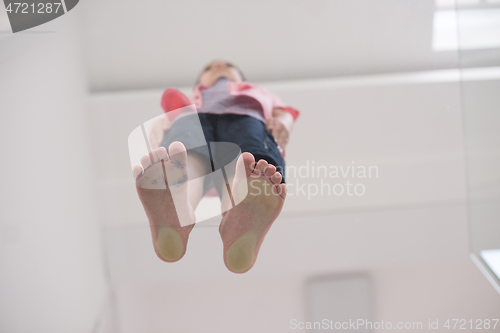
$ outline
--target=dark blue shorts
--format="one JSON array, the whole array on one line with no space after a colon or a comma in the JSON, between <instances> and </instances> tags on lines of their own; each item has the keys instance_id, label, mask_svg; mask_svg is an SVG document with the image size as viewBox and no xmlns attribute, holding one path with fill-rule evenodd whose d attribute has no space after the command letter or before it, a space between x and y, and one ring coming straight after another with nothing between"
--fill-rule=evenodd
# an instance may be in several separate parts
<instances>
[{"instance_id":1,"label":"dark blue shorts","mask_svg":"<svg viewBox=\"0 0 500 333\"><path fill-rule=\"evenodd\" d=\"M265 126L263 122L250 116L233 114L220 114L200 113L195 115L185 116L175 121L170 130L166 131L161 146L167 148L173 141L180 141L185 145L189 154L195 154L204 159L209 167L207 174L226 165L238 157L239 151L252 153L257 161L263 159L276 167L283 177L282 182L285 183L285 163L272 134ZM240 149L211 149L210 142L229 142L237 145ZM214 185L220 195L220 188L215 181L212 185L213 180L207 179L205 186L207 190ZM199 131L200 124L203 132ZM201 142L206 142L202 146Z\"/></svg>"}]
</instances>

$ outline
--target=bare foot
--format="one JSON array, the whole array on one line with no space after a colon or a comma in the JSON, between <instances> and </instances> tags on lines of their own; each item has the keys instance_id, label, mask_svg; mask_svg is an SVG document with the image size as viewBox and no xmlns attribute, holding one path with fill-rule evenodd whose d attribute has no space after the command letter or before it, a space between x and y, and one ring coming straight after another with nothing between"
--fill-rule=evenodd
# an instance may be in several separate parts
<instances>
[{"instance_id":1,"label":"bare foot","mask_svg":"<svg viewBox=\"0 0 500 333\"><path fill-rule=\"evenodd\" d=\"M141 158L142 167L137 165L133 169L133 174L136 181L136 188L139 196L149 220L154 248L158 257L167 262L174 262L182 258L185 253L189 235L195 223L194 211L188 201L188 193L187 182L188 178L186 165L187 157L186 150L183 144L179 142L174 142L169 147L169 157L165 148L161 147L152 151L150 156L146 155Z\"/></svg>"},{"instance_id":2,"label":"bare foot","mask_svg":"<svg viewBox=\"0 0 500 333\"><path fill-rule=\"evenodd\" d=\"M238 160L237 164L244 163L245 175L238 174L238 170L244 169L237 166L237 171L232 188L233 196L236 206L225 213L219 229L224 245L224 261L227 268L234 273L244 273L251 269L255 262L261 245L272 224L278 217L282 209L286 195L286 184L280 184L282 177L273 165L269 165L265 160L260 160L256 166L253 155L249 153L243 153ZM246 190L248 185L248 195Z\"/></svg>"}]
</instances>

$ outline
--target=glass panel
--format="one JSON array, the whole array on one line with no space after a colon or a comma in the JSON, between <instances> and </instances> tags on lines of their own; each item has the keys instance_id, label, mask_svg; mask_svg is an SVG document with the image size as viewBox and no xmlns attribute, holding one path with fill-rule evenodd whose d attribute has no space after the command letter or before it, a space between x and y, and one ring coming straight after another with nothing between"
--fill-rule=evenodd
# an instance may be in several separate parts
<instances>
[{"instance_id":1,"label":"glass panel","mask_svg":"<svg viewBox=\"0 0 500 333\"><path fill-rule=\"evenodd\" d=\"M466 160L469 221L469 245L472 258L500 292L500 281L494 273L495 268L494 257L485 253L496 253L494 249L500 249L500 115L500 50L500 3L493 1L471 1L467 2L457 1L456 20L458 29L457 42L460 52L461 82L461 93L464 127L464 143Z\"/></svg>"}]
</instances>

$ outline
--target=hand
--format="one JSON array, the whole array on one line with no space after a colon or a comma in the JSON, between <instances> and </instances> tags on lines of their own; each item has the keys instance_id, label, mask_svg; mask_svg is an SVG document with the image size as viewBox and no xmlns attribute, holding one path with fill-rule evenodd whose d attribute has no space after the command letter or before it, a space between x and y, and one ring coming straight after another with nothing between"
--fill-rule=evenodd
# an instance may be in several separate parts
<instances>
[{"instance_id":1,"label":"hand","mask_svg":"<svg viewBox=\"0 0 500 333\"><path fill-rule=\"evenodd\" d=\"M267 120L266 124L266 128L271 131L272 134L279 147L284 151L285 148L288 143L290 134L293 126L293 118L291 114L281 109L274 109L272 118Z\"/></svg>"}]
</instances>

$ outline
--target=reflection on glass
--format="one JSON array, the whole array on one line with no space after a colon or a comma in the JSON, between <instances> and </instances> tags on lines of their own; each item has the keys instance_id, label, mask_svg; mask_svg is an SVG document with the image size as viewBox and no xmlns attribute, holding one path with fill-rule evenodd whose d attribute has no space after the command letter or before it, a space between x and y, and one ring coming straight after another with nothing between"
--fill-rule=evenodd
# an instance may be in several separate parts
<instances>
[{"instance_id":1,"label":"reflection on glass","mask_svg":"<svg viewBox=\"0 0 500 333\"><path fill-rule=\"evenodd\" d=\"M484 250L480 252L480 255L483 260L488 266L498 279L500 279L500 249L495 249L497 250Z\"/></svg>"},{"instance_id":2,"label":"reflection on glass","mask_svg":"<svg viewBox=\"0 0 500 333\"><path fill-rule=\"evenodd\" d=\"M500 258L500 133L500 116L498 112L500 108L500 78L498 74L500 69L500 4L496 1L470 1L458 0L451 6L446 5L446 1L436 1L437 8L434 18L434 28L433 47L435 51L460 50L461 84L461 95L463 114L464 142L466 161L469 222L469 242L471 257L480 269L500 292L499 266Z\"/></svg>"}]
</instances>

